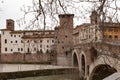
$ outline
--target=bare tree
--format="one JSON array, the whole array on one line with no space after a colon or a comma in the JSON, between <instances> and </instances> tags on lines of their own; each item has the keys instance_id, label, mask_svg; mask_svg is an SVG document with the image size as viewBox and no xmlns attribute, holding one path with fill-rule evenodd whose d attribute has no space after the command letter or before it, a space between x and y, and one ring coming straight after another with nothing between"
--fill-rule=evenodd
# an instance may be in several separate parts
<instances>
[{"instance_id":1,"label":"bare tree","mask_svg":"<svg viewBox=\"0 0 120 80\"><path fill-rule=\"evenodd\" d=\"M75 14L75 19L77 20L81 19L84 20L88 20L86 19L90 17L86 15L89 15L92 10L96 10L100 16L101 17L101 21L105 21L106 20L111 21L115 21L119 22L118 15L119 17L120 6L118 4L119 0L33 0L32 3L34 5L30 6L23 6L20 10L24 12L24 17L19 20L18 21L18 25L20 26L27 23L29 21L27 20L26 19L29 14L33 14L31 15L34 16L30 21L28 24L29 25L24 25L28 27L25 28L28 29L32 29L36 27L37 25L37 28L40 28L40 26L44 26L43 28L45 31L46 27L46 26L50 25L52 27L58 25L58 20L57 15L60 14L64 14L71 13Z\"/></svg>"}]
</instances>

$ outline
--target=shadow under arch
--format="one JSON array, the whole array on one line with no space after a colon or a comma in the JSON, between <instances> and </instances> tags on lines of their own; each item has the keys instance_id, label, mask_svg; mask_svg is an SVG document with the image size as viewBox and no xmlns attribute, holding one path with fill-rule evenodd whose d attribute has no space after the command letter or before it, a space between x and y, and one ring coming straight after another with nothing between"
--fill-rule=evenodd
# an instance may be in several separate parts
<instances>
[{"instance_id":1,"label":"shadow under arch","mask_svg":"<svg viewBox=\"0 0 120 80\"><path fill-rule=\"evenodd\" d=\"M73 66L75 67L79 67L78 62L77 56L75 52L73 55Z\"/></svg>"},{"instance_id":2,"label":"shadow under arch","mask_svg":"<svg viewBox=\"0 0 120 80\"><path fill-rule=\"evenodd\" d=\"M116 72L117 72L117 70L109 65L107 64L99 64L101 65L97 65L93 70L89 78L89 80L101 80L110 75Z\"/></svg>"},{"instance_id":3,"label":"shadow under arch","mask_svg":"<svg viewBox=\"0 0 120 80\"><path fill-rule=\"evenodd\" d=\"M83 77L85 77L85 70L86 72L85 67L85 57L82 53L81 60L81 72Z\"/></svg>"}]
</instances>

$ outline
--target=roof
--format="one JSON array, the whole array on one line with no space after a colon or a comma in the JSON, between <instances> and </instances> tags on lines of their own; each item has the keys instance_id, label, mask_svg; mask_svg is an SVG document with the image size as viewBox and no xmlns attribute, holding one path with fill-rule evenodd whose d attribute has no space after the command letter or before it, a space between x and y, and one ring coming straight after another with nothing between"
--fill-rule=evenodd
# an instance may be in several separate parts
<instances>
[{"instance_id":1,"label":"roof","mask_svg":"<svg viewBox=\"0 0 120 80\"><path fill-rule=\"evenodd\" d=\"M54 38L54 34L40 34L42 35L38 34L40 35L25 35L21 38L26 39L33 39L46 38Z\"/></svg>"},{"instance_id":2,"label":"roof","mask_svg":"<svg viewBox=\"0 0 120 80\"><path fill-rule=\"evenodd\" d=\"M12 30L6 29L0 29L2 31L10 31Z\"/></svg>"},{"instance_id":3,"label":"roof","mask_svg":"<svg viewBox=\"0 0 120 80\"><path fill-rule=\"evenodd\" d=\"M59 17L67 17L74 16L74 14L60 14Z\"/></svg>"},{"instance_id":4,"label":"roof","mask_svg":"<svg viewBox=\"0 0 120 80\"><path fill-rule=\"evenodd\" d=\"M73 31L73 35L75 35L79 33L79 30L83 28L83 27L87 27L91 25L90 23L83 23L83 24L76 26Z\"/></svg>"},{"instance_id":5,"label":"roof","mask_svg":"<svg viewBox=\"0 0 120 80\"><path fill-rule=\"evenodd\" d=\"M75 29L73 30L78 29L82 27L87 27L91 25L90 23L84 23L80 25L78 25L74 28Z\"/></svg>"},{"instance_id":6,"label":"roof","mask_svg":"<svg viewBox=\"0 0 120 80\"><path fill-rule=\"evenodd\" d=\"M115 23L107 22L103 22L105 23L101 23L100 25L106 27L111 27L115 28L116 27L120 27L120 23Z\"/></svg>"},{"instance_id":7,"label":"roof","mask_svg":"<svg viewBox=\"0 0 120 80\"><path fill-rule=\"evenodd\" d=\"M12 31L11 34L15 34L13 33L18 34L16 33L20 34L18 33L30 32L44 32L43 30L19 30L15 31ZM49 32L54 32L54 30L45 30L45 32Z\"/></svg>"}]
</instances>

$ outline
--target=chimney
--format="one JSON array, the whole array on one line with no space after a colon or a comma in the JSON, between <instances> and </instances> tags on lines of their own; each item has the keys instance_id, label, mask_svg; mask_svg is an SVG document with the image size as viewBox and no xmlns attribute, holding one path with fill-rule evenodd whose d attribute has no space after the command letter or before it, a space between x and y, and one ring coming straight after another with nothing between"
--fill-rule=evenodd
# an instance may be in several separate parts
<instances>
[{"instance_id":1,"label":"chimney","mask_svg":"<svg viewBox=\"0 0 120 80\"><path fill-rule=\"evenodd\" d=\"M14 20L10 19L7 19L6 22L6 28L9 30L14 31Z\"/></svg>"}]
</instances>

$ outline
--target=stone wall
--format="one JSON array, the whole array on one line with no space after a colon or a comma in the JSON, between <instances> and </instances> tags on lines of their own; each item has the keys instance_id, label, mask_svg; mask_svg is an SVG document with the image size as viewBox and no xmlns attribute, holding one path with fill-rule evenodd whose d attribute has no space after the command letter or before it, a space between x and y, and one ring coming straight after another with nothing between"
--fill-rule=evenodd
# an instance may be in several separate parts
<instances>
[{"instance_id":1,"label":"stone wall","mask_svg":"<svg viewBox=\"0 0 120 80\"><path fill-rule=\"evenodd\" d=\"M50 54L1 54L0 57L0 62L3 63L5 62L8 63L6 62L10 63L8 62L13 63L17 63L21 62L26 63L32 63L30 62L34 63L32 62L37 63L50 62L48 61L52 60L52 56L51 58Z\"/></svg>"}]
</instances>

